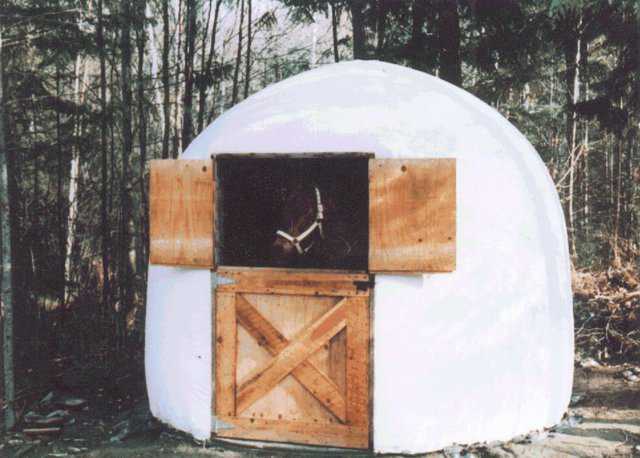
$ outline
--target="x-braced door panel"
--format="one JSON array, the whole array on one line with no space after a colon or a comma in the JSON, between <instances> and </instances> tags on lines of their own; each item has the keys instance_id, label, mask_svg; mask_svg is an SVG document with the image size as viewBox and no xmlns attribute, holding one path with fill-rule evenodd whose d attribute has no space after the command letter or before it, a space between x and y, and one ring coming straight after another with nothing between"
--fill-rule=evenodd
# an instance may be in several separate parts
<instances>
[{"instance_id":1,"label":"x-braced door panel","mask_svg":"<svg viewBox=\"0 0 640 458\"><path fill-rule=\"evenodd\" d=\"M229 429L217 429L216 435L225 437L358 448L369 448L369 292L354 286L353 281L345 280L296 282L296 278L268 279L261 278L245 279L233 284L219 286L216 292L215 416Z\"/></svg>"}]
</instances>

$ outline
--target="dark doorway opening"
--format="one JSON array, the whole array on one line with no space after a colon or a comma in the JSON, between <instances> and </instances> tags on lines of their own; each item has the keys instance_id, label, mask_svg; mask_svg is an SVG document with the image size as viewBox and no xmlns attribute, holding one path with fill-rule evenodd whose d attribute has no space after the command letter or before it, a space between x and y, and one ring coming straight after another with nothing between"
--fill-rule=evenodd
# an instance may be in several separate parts
<instances>
[{"instance_id":1,"label":"dark doorway opening","mask_svg":"<svg viewBox=\"0 0 640 458\"><path fill-rule=\"evenodd\" d=\"M368 159L365 155L336 154L307 157L282 155L263 157L257 156L223 155L216 157L217 179L217 265L256 267L278 267L349 270L366 270L368 262L368 210L369 206L368 185ZM286 237L276 234L279 230L296 239L310 229L310 233L299 244L303 253ZM312 226L318 220L322 225Z\"/></svg>"}]
</instances>

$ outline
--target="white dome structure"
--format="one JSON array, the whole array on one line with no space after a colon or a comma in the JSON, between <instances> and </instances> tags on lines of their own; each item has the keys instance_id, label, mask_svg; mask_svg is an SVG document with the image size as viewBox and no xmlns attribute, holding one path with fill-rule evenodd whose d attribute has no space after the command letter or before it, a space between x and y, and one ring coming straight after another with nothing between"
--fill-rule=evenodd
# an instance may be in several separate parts
<instances>
[{"instance_id":1,"label":"white dome structure","mask_svg":"<svg viewBox=\"0 0 640 458\"><path fill-rule=\"evenodd\" d=\"M542 160L522 134L491 107L465 91L432 76L400 66L372 61L354 61L320 67L273 85L252 96L225 113L199 135L184 152L182 159L209 158L212 154L243 153L368 152L379 158L456 158L457 170L457 260L454 272L407 276L382 274L376 276L373 305L373 420L373 450L385 453L421 453L457 444L502 440L559 423L569 404L573 373L573 324L570 266L564 218L557 192ZM212 425L212 278L208 270L150 265L146 331L146 374L151 410L156 417L203 440L210 437Z\"/></svg>"}]
</instances>

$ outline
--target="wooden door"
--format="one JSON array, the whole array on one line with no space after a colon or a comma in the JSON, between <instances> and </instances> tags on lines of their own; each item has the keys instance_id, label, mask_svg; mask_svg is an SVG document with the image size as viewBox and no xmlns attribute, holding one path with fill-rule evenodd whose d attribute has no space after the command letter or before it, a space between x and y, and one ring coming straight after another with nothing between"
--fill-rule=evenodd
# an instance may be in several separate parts
<instances>
[{"instance_id":1,"label":"wooden door","mask_svg":"<svg viewBox=\"0 0 640 458\"><path fill-rule=\"evenodd\" d=\"M368 276L358 274L304 273L255 269L220 273L234 283L219 285L215 293L215 382L214 415L224 426L213 433L220 437L235 438L369 449L370 404L369 381L369 313Z\"/></svg>"},{"instance_id":2,"label":"wooden door","mask_svg":"<svg viewBox=\"0 0 640 458\"><path fill-rule=\"evenodd\" d=\"M456 159L369 159L369 272L421 273L426 272L445 272L455 270L456 261Z\"/></svg>"}]
</instances>

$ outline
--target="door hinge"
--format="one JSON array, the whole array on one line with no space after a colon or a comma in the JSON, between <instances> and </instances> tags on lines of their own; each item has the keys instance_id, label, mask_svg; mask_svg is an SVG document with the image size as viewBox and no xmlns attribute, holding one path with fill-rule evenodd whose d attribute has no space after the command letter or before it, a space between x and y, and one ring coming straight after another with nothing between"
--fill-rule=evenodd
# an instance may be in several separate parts
<instances>
[{"instance_id":1,"label":"door hinge","mask_svg":"<svg viewBox=\"0 0 640 458\"><path fill-rule=\"evenodd\" d=\"M219 431L233 429L235 428L235 426L231 424L225 422L219 419L214 415L212 415L212 432L215 433Z\"/></svg>"},{"instance_id":2,"label":"door hinge","mask_svg":"<svg viewBox=\"0 0 640 458\"><path fill-rule=\"evenodd\" d=\"M373 288L375 284L375 279L373 275L370 275L368 280L364 281L355 281L353 282L356 287L357 292L358 291L365 291L369 290Z\"/></svg>"}]
</instances>

